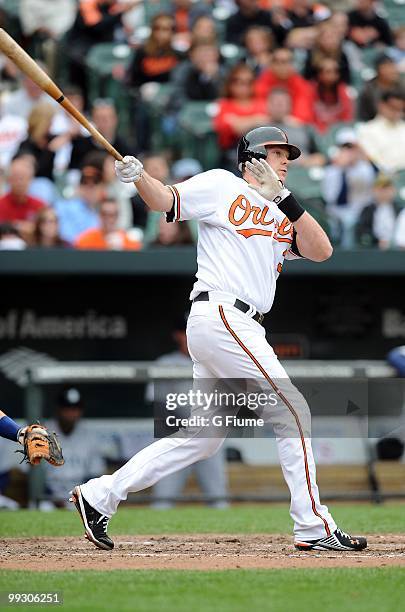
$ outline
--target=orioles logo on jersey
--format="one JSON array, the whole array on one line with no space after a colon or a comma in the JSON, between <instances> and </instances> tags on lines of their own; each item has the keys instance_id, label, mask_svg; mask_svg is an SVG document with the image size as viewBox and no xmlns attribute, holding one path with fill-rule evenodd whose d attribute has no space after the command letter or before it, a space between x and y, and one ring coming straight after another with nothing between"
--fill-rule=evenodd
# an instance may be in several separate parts
<instances>
[{"instance_id":1,"label":"orioles logo on jersey","mask_svg":"<svg viewBox=\"0 0 405 612\"><path fill-rule=\"evenodd\" d=\"M231 205L228 215L229 220L234 226L238 227L249 221L256 227L237 229L236 232L246 238L256 235L271 237L279 242L292 243L293 231L293 226L286 216L280 225L269 212L269 207L265 205L262 209L251 204L249 200L243 195L239 195ZM271 227L273 229L264 229Z\"/></svg>"}]
</instances>

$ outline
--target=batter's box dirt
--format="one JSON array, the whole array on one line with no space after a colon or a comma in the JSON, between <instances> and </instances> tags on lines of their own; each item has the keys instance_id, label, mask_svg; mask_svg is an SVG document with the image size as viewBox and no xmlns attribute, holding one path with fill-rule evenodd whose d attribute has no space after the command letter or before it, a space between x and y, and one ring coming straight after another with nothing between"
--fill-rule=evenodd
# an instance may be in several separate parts
<instances>
[{"instance_id":1,"label":"batter's box dirt","mask_svg":"<svg viewBox=\"0 0 405 612\"><path fill-rule=\"evenodd\" d=\"M177 569L206 570L248 568L274 569L279 568L356 567L367 567L397 565L405 566L405 534L387 534L369 537L369 548L359 553L318 552L298 552L293 548L292 537L285 535L263 534L236 536L212 534L183 534L179 535L140 536L114 536L115 546L114 551L100 551L83 538L54 538L4 539L0 541L0 568L38 571L96 569Z\"/></svg>"}]
</instances>

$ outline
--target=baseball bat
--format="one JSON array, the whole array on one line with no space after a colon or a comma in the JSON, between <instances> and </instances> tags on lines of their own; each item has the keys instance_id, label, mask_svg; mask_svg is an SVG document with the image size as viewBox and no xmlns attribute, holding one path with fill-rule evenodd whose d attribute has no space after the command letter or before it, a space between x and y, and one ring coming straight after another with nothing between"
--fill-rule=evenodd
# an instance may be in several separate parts
<instances>
[{"instance_id":1,"label":"baseball bat","mask_svg":"<svg viewBox=\"0 0 405 612\"><path fill-rule=\"evenodd\" d=\"M108 141L64 95L62 91L54 82L3 28L0 28L0 51L4 53L12 62L16 64L21 71L34 82L44 91L55 100L91 134L94 140L98 142L105 150L117 160L122 161L123 157Z\"/></svg>"}]
</instances>

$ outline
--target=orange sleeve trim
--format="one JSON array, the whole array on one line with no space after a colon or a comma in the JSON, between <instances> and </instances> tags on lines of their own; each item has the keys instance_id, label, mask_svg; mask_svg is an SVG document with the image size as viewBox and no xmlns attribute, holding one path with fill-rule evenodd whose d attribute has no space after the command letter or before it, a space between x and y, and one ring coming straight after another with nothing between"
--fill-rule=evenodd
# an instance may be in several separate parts
<instances>
[{"instance_id":1,"label":"orange sleeve trim","mask_svg":"<svg viewBox=\"0 0 405 612\"><path fill-rule=\"evenodd\" d=\"M292 414L297 425L299 431L303 452L307 486L309 495L311 500L311 505L314 515L321 519L324 525L327 536L332 535L328 524L325 518L316 510L316 506L312 491L312 487L310 478L307 454L305 439L300 421L297 413L290 402L280 390L260 363L243 343L237 335L235 331L231 328L224 314L223 307L219 304L219 310L220 316L226 328L242 349L251 359L275 392L285 404Z\"/></svg>"}]
</instances>

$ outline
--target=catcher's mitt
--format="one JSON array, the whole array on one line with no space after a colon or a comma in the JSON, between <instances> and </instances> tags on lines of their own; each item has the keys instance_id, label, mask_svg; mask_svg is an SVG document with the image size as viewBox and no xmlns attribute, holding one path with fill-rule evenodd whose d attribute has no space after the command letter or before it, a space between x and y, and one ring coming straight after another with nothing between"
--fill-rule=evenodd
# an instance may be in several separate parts
<instances>
[{"instance_id":1,"label":"catcher's mitt","mask_svg":"<svg viewBox=\"0 0 405 612\"><path fill-rule=\"evenodd\" d=\"M24 450L16 451L24 454L22 461L26 461L32 465L38 465L43 458L54 466L60 466L64 464L64 460L61 447L58 441L55 433L51 433L46 427L38 423L35 423L20 430L18 437L20 442L23 446Z\"/></svg>"}]
</instances>

